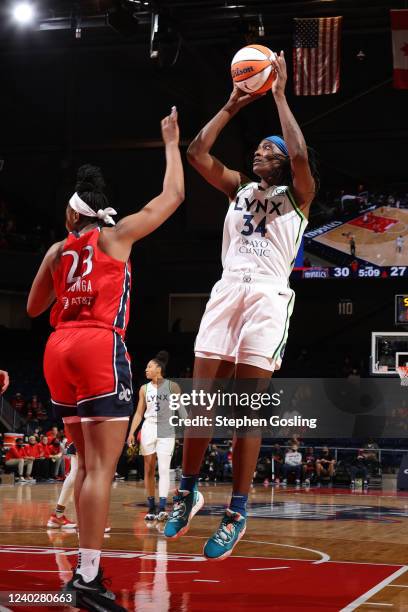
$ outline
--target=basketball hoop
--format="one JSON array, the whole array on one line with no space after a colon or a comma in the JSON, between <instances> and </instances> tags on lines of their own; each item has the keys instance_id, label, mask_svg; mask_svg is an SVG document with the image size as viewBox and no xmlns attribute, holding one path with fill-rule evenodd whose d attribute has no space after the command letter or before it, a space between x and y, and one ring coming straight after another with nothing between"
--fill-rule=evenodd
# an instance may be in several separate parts
<instances>
[{"instance_id":1,"label":"basketball hoop","mask_svg":"<svg viewBox=\"0 0 408 612\"><path fill-rule=\"evenodd\" d=\"M401 379L401 386L408 386L408 366L404 365L406 366L397 366L397 371Z\"/></svg>"}]
</instances>

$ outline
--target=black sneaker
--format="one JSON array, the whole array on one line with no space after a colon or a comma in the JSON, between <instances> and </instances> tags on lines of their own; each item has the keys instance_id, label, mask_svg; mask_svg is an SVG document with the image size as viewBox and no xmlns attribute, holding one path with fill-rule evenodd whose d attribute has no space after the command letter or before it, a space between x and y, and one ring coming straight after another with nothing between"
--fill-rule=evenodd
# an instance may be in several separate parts
<instances>
[{"instance_id":1,"label":"black sneaker","mask_svg":"<svg viewBox=\"0 0 408 612\"><path fill-rule=\"evenodd\" d=\"M76 595L76 606L92 612L127 612L125 608L115 603L115 594L105 588L102 570L100 569L95 579L89 582L85 582L81 574L75 572L72 579L65 585L64 591L73 591Z\"/></svg>"},{"instance_id":2,"label":"black sneaker","mask_svg":"<svg viewBox=\"0 0 408 612\"><path fill-rule=\"evenodd\" d=\"M154 508L149 508L149 509L144 518L147 521L155 521L157 516L156 507L152 507Z\"/></svg>"}]
</instances>

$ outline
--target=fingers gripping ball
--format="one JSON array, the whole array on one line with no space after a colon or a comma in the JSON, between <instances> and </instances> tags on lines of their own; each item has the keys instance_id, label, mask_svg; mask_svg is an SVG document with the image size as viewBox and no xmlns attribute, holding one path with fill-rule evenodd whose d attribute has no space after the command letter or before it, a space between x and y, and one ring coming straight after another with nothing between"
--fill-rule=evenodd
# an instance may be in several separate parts
<instances>
[{"instance_id":1,"label":"fingers gripping ball","mask_svg":"<svg viewBox=\"0 0 408 612\"><path fill-rule=\"evenodd\" d=\"M233 58L231 65L231 73L234 83L243 91L250 94L260 94L269 90L275 77L275 72L272 67L271 60L276 58L275 53L265 46L255 44L244 47L237 52Z\"/></svg>"}]
</instances>

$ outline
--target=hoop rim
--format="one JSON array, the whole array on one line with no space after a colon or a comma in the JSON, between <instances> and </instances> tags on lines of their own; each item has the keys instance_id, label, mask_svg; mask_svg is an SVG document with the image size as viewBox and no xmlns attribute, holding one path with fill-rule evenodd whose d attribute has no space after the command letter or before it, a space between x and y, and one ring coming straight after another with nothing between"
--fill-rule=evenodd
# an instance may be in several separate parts
<instances>
[{"instance_id":1,"label":"hoop rim","mask_svg":"<svg viewBox=\"0 0 408 612\"><path fill-rule=\"evenodd\" d=\"M408 376L408 366L397 366L397 368L396 368L398 373L401 378L407 378Z\"/></svg>"}]
</instances>

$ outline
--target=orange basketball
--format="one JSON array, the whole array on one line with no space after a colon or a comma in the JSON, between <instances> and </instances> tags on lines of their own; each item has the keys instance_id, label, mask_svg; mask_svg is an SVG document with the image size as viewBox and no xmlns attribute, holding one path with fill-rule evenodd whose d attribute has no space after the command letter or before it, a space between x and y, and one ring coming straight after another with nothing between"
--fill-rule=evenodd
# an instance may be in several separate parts
<instances>
[{"instance_id":1,"label":"orange basketball","mask_svg":"<svg viewBox=\"0 0 408 612\"><path fill-rule=\"evenodd\" d=\"M275 77L275 73L272 69L271 63L271 59L275 59L275 53L265 46L253 44L242 48L234 55L231 65L231 73L234 83L242 90L251 94L259 94L268 91Z\"/></svg>"}]
</instances>

